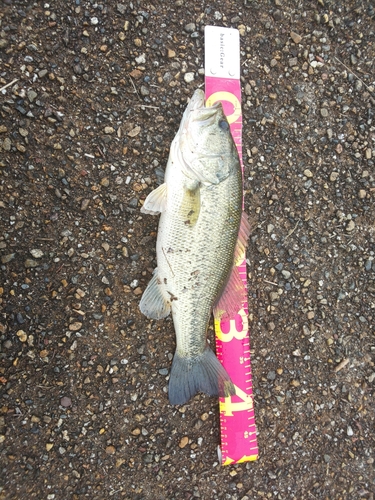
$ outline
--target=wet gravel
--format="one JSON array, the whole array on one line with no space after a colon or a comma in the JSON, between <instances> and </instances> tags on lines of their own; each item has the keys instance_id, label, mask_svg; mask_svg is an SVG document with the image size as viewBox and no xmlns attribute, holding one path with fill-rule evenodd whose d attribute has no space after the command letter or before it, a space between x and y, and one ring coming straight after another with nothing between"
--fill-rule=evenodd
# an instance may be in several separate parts
<instances>
[{"instance_id":1,"label":"wet gravel","mask_svg":"<svg viewBox=\"0 0 375 500\"><path fill-rule=\"evenodd\" d=\"M1 481L0 498L73 499L272 499L374 499L374 432L375 196L375 10L371 1L232 1L112 2L76 1L34 2L5 0L0 11L0 381L2 385L0 412ZM167 397L168 376L174 349L172 321L150 322L138 311L138 302L155 266L156 218L141 215L139 209L147 194L161 182L170 144L187 101L197 87L203 85L203 28L208 24L236 27L240 30L244 128L245 206L253 226L248 247L249 299L253 377L260 457L258 461L221 468L215 451L220 440L217 400L200 395L182 407L170 407Z\"/></svg>"}]
</instances>

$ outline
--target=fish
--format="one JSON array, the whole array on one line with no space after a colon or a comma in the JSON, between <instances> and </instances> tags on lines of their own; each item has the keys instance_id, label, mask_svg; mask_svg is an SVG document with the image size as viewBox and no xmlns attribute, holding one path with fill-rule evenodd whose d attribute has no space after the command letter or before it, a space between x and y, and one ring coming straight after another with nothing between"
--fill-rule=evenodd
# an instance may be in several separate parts
<instances>
[{"instance_id":1,"label":"fish","mask_svg":"<svg viewBox=\"0 0 375 500\"><path fill-rule=\"evenodd\" d=\"M141 209L142 214L160 215L156 246L157 266L148 285L141 298L139 308L146 317L157 320L165 319L171 312L176 336L176 348L170 373L168 392L171 405L183 405L199 392L212 396L228 397L235 394L235 387L230 377L208 344L207 333L213 310L222 319L240 310L246 293L244 285L239 275L236 262L244 258L246 244L249 234L249 222L242 209L243 197L242 171L237 149L231 134L230 127L220 102L206 107L203 90L199 89L194 92L185 110L177 133L172 141L163 184L148 194Z\"/></svg>"}]
</instances>

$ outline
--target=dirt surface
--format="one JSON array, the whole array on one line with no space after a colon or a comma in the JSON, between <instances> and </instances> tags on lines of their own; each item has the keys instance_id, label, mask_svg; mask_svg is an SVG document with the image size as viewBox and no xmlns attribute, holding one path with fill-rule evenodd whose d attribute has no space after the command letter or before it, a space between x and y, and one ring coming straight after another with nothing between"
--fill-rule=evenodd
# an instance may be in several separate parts
<instances>
[{"instance_id":1,"label":"dirt surface","mask_svg":"<svg viewBox=\"0 0 375 500\"><path fill-rule=\"evenodd\" d=\"M1 384L1 499L8 499L223 499L374 499L374 385L375 247L374 243L375 147L375 13L372 1L299 0L248 1L110 1L62 0L39 2L2 0L0 15L0 122ZM223 468L219 465L216 450L220 440L217 400L200 394L182 408L168 405L167 384L175 343L172 321L149 322L138 310L139 299L154 270L157 218L139 214L144 197L162 181L170 144L190 95L203 83L203 28L210 24L236 27L241 31L246 209L253 226L248 248L249 296L253 378L260 460Z\"/></svg>"}]
</instances>

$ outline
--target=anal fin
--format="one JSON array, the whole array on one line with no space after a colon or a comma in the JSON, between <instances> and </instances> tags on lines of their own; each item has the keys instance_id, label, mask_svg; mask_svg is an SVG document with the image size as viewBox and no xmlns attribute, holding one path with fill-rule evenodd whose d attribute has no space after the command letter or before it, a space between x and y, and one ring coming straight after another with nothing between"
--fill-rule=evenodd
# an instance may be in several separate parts
<instances>
[{"instance_id":1,"label":"anal fin","mask_svg":"<svg viewBox=\"0 0 375 500\"><path fill-rule=\"evenodd\" d=\"M171 309L171 305L169 301L164 297L156 268L154 272L153 276L148 285L142 296L139 306L140 310L146 317L157 320L162 319L168 316Z\"/></svg>"}]
</instances>

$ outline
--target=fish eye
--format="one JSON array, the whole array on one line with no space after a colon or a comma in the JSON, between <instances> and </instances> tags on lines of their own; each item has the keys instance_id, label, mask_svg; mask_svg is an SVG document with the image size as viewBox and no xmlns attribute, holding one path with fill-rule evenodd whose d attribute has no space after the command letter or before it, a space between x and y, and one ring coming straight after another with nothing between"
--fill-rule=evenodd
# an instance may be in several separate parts
<instances>
[{"instance_id":1,"label":"fish eye","mask_svg":"<svg viewBox=\"0 0 375 500\"><path fill-rule=\"evenodd\" d=\"M218 124L220 128L224 131L228 131L229 129L229 125L227 121L228 120L222 119L221 119Z\"/></svg>"}]
</instances>

